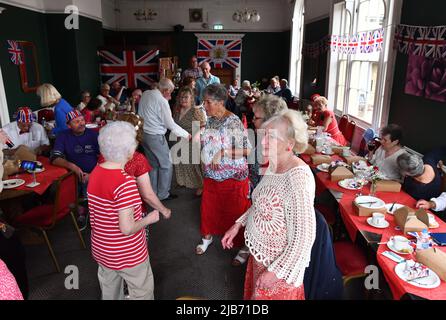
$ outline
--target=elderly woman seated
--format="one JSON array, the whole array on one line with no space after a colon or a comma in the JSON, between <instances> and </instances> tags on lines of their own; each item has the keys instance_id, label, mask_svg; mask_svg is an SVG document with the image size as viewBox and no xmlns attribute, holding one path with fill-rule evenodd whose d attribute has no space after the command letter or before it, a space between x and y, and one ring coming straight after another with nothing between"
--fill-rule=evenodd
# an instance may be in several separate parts
<instances>
[{"instance_id":1,"label":"elderly woman seated","mask_svg":"<svg viewBox=\"0 0 446 320\"><path fill-rule=\"evenodd\" d=\"M428 159L425 161L415 154L404 153L397 157L397 163L401 173L404 178L403 189L410 195L417 200L424 199L430 199L439 196L441 189L441 180L440 173L435 164Z\"/></svg>"},{"instance_id":2,"label":"elderly woman seated","mask_svg":"<svg viewBox=\"0 0 446 320\"><path fill-rule=\"evenodd\" d=\"M91 174L88 189L88 203L91 216L91 240L93 257L98 263L98 276L103 300L112 300L123 299L123 279L127 283L130 299L153 300L154 281L148 254L145 227L159 220L159 211L154 211L142 218L142 203L135 178L124 172L125 164L132 158L137 146L135 127L129 123L121 121L116 122L105 126L100 132L98 140L101 153L106 161L98 165Z\"/></svg>"},{"instance_id":3,"label":"elderly woman seated","mask_svg":"<svg viewBox=\"0 0 446 320\"><path fill-rule=\"evenodd\" d=\"M381 129L381 146L375 151L369 151L368 158L370 163L378 167L381 172L385 175L388 180L396 180L402 182L402 177L396 159L402 154L406 152L402 145L402 140L403 136L402 129L399 125L391 124Z\"/></svg>"}]
</instances>

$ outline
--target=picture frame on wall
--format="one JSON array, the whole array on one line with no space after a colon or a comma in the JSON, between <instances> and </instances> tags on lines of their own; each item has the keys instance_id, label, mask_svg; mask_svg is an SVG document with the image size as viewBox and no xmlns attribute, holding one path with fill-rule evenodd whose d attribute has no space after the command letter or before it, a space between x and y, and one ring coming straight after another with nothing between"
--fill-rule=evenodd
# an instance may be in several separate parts
<instances>
[{"instance_id":1,"label":"picture frame on wall","mask_svg":"<svg viewBox=\"0 0 446 320\"><path fill-rule=\"evenodd\" d=\"M193 8L189 9L189 22L194 23L199 23L203 22L203 9L201 8Z\"/></svg>"}]
</instances>

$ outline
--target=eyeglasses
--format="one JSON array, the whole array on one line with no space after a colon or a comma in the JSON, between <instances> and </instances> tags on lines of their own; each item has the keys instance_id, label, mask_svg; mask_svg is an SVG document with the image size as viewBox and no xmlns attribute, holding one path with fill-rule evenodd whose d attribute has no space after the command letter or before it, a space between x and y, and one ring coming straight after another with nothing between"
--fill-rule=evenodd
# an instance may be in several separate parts
<instances>
[{"instance_id":1,"label":"eyeglasses","mask_svg":"<svg viewBox=\"0 0 446 320\"><path fill-rule=\"evenodd\" d=\"M255 116L251 119L254 121L261 120L265 119L262 117L258 117Z\"/></svg>"}]
</instances>

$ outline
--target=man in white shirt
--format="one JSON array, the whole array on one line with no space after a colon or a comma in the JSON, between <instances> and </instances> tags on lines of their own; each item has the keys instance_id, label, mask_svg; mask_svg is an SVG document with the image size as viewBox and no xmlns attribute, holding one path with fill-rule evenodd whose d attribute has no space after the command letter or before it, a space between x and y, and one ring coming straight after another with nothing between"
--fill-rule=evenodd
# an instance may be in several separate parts
<instances>
[{"instance_id":1,"label":"man in white shirt","mask_svg":"<svg viewBox=\"0 0 446 320\"><path fill-rule=\"evenodd\" d=\"M168 145L165 135L168 129L172 131L176 136L188 139L191 139L190 134L175 123L172 117L171 110L168 102L174 89L174 85L171 80L165 78L160 80L156 89L152 90L148 90L144 92L140 101L138 113L144 120L144 137L143 146L147 157L152 168L150 175L151 184L154 191L160 200L169 200L178 197L170 193L173 168Z\"/></svg>"},{"instance_id":2,"label":"man in white shirt","mask_svg":"<svg viewBox=\"0 0 446 320\"><path fill-rule=\"evenodd\" d=\"M42 125L36 122L36 117L30 108L26 107L23 107L18 109L16 121L8 124L3 127L4 132L10 137L10 141L14 144L14 149L19 147L20 145L24 145L28 147L38 155L50 150L50 143L46 132ZM4 145L3 149L13 149L5 145Z\"/></svg>"},{"instance_id":3,"label":"man in white shirt","mask_svg":"<svg viewBox=\"0 0 446 320\"><path fill-rule=\"evenodd\" d=\"M435 198L431 198L430 201L424 200L419 200L416 205L417 208L421 208L426 210L430 210L431 209L437 212L445 211L446 207L446 192L442 192L439 197Z\"/></svg>"}]
</instances>

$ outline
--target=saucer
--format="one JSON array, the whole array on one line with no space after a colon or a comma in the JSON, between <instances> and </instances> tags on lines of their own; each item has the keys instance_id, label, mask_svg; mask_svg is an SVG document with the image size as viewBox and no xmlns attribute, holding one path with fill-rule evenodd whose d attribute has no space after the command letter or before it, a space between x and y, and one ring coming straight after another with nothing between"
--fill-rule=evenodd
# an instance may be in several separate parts
<instances>
[{"instance_id":1,"label":"saucer","mask_svg":"<svg viewBox=\"0 0 446 320\"><path fill-rule=\"evenodd\" d=\"M8 180L4 180L3 183L3 189L12 189L22 185L25 183L25 180L21 179L10 179Z\"/></svg>"},{"instance_id":2,"label":"saucer","mask_svg":"<svg viewBox=\"0 0 446 320\"><path fill-rule=\"evenodd\" d=\"M371 217L367 218L367 223L373 227L383 229L389 227L389 225L390 225L388 221L384 220L384 223L381 225L376 225L372 223L373 219L374 218Z\"/></svg>"},{"instance_id":3,"label":"saucer","mask_svg":"<svg viewBox=\"0 0 446 320\"><path fill-rule=\"evenodd\" d=\"M325 155L334 155L334 154L333 150L331 153L327 152L324 150L320 152Z\"/></svg>"},{"instance_id":4,"label":"saucer","mask_svg":"<svg viewBox=\"0 0 446 320\"><path fill-rule=\"evenodd\" d=\"M395 248L394 246L393 239L389 239L389 241L387 243L388 248L396 253L404 255L411 254L414 252L414 249L408 244L406 248L403 249L401 249L405 251L400 251Z\"/></svg>"},{"instance_id":5,"label":"saucer","mask_svg":"<svg viewBox=\"0 0 446 320\"><path fill-rule=\"evenodd\" d=\"M329 165L325 168L324 164L319 164L316 168L320 171L325 172L329 172Z\"/></svg>"}]
</instances>

